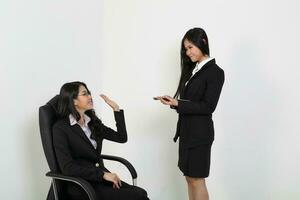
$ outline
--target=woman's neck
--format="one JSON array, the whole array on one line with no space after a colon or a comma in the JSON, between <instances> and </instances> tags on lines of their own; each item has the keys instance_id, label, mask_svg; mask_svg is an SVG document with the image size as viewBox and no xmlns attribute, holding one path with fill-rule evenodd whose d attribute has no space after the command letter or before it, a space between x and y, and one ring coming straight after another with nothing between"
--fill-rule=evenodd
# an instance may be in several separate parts
<instances>
[{"instance_id":1,"label":"woman's neck","mask_svg":"<svg viewBox=\"0 0 300 200\"><path fill-rule=\"evenodd\" d=\"M84 112L82 111L77 110L80 115L80 119L78 121L79 124L83 126L85 123Z\"/></svg>"},{"instance_id":2,"label":"woman's neck","mask_svg":"<svg viewBox=\"0 0 300 200\"><path fill-rule=\"evenodd\" d=\"M198 62L200 63L201 62L209 58L209 56L207 55L205 55L201 57Z\"/></svg>"}]
</instances>

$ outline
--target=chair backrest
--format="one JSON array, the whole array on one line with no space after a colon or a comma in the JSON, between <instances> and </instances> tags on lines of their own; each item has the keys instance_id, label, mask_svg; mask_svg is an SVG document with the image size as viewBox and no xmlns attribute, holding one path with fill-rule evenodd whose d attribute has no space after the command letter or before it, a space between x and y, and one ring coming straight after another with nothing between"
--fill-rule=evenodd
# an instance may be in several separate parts
<instances>
[{"instance_id":1,"label":"chair backrest","mask_svg":"<svg viewBox=\"0 0 300 200\"><path fill-rule=\"evenodd\" d=\"M44 105L39 108L39 122L40 132L44 153L46 157L47 162L51 172L59 173L61 172L58 165L56 156L53 144L53 139L52 128L54 124L60 117L57 111L59 95L57 95L54 97L48 102ZM63 192L65 187L65 183L62 181L58 181L57 179L56 184L56 188L59 199L69 199L66 196L65 192ZM55 199L52 185L52 183L47 196L47 200L53 200Z\"/></svg>"},{"instance_id":2,"label":"chair backrest","mask_svg":"<svg viewBox=\"0 0 300 200\"><path fill-rule=\"evenodd\" d=\"M59 95L54 96L49 102L39 108L39 122L40 132L44 153L49 167L52 172L60 172L57 161L53 145L52 128L54 124L59 118L58 111L57 113L58 101Z\"/></svg>"}]
</instances>

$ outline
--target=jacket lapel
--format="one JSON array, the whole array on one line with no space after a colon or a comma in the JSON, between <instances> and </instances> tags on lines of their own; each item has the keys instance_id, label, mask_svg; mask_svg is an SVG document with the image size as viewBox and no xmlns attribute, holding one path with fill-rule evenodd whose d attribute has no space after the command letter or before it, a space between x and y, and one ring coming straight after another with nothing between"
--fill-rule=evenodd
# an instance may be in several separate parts
<instances>
[{"instance_id":1,"label":"jacket lapel","mask_svg":"<svg viewBox=\"0 0 300 200\"><path fill-rule=\"evenodd\" d=\"M92 144L85 134L84 132L78 124L74 124L76 125L71 126L71 128L74 133L75 134L80 136L93 150L95 150L94 146Z\"/></svg>"},{"instance_id":2,"label":"jacket lapel","mask_svg":"<svg viewBox=\"0 0 300 200\"><path fill-rule=\"evenodd\" d=\"M212 59L203 66L202 67L199 71L194 74L195 75L191 77L188 82L184 89L185 92L187 88L192 81L198 76L206 69L210 66L210 65L215 64L215 59Z\"/></svg>"}]
</instances>

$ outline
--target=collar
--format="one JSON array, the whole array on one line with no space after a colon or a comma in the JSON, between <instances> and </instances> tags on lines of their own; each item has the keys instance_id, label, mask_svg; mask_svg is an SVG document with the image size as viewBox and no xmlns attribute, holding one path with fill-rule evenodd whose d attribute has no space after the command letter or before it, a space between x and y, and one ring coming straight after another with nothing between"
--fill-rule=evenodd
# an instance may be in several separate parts
<instances>
[{"instance_id":1,"label":"collar","mask_svg":"<svg viewBox=\"0 0 300 200\"><path fill-rule=\"evenodd\" d=\"M195 67L192 72L192 76L200 70L205 64L214 59L214 58L209 57L209 58L206 59L200 62L197 62L196 66Z\"/></svg>"},{"instance_id":2,"label":"collar","mask_svg":"<svg viewBox=\"0 0 300 200\"><path fill-rule=\"evenodd\" d=\"M70 114L69 117L70 125L72 126L76 124L80 124L78 122L72 114ZM88 124L91 120L90 117L85 114L84 115L85 126L88 126Z\"/></svg>"}]
</instances>

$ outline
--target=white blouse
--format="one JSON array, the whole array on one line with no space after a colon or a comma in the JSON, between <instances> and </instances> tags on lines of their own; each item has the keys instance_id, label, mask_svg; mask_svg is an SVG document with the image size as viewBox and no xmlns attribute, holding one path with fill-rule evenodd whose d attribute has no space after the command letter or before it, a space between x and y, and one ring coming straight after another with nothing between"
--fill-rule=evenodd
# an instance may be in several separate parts
<instances>
[{"instance_id":1,"label":"white blouse","mask_svg":"<svg viewBox=\"0 0 300 200\"><path fill-rule=\"evenodd\" d=\"M201 61L202 62L197 62L197 63L194 68L192 72L192 74L188 81L184 84L187 85L187 84L192 77L207 63L213 59L215 59L210 57L206 59Z\"/></svg>"},{"instance_id":2,"label":"white blouse","mask_svg":"<svg viewBox=\"0 0 300 200\"><path fill-rule=\"evenodd\" d=\"M85 122L83 126L80 125L76 120L72 114L69 115L70 125L72 126L76 124L78 124L84 132L87 137L95 149L97 148L97 144L95 140L90 138L91 134L91 131L89 127L88 128L88 124L90 121L91 120L90 117L85 114L84 115L84 120Z\"/></svg>"}]
</instances>

